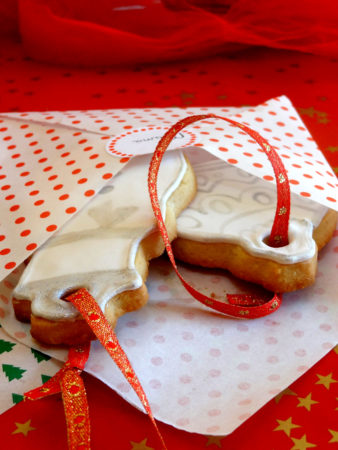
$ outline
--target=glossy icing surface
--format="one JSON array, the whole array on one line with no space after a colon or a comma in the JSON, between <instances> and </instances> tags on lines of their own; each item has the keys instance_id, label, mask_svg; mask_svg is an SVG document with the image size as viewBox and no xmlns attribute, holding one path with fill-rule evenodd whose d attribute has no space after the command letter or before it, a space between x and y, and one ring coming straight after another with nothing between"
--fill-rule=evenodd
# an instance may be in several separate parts
<instances>
[{"instance_id":1,"label":"glossy icing surface","mask_svg":"<svg viewBox=\"0 0 338 450\"><path fill-rule=\"evenodd\" d=\"M60 298L67 293L81 287L87 288L97 301L103 311L107 301L115 295L125 290L136 289L142 285L142 280L135 267L135 257L140 242L155 226L156 222L149 199L147 180L150 156L146 155L133 158L91 202L65 225L62 229L35 252L24 272L14 292L14 297L32 300L32 311L34 315L50 319L72 318L78 314L73 306ZM165 157L160 169L158 181L158 190L162 214L165 214L167 200L179 185L185 173L187 165L182 152L169 152Z\"/></svg>"},{"instance_id":2,"label":"glossy icing surface","mask_svg":"<svg viewBox=\"0 0 338 450\"><path fill-rule=\"evenodd\" d=\"M198 193L188 208L181 213L177 223L179 237L204 242L226 242L240 245L250 254L270 259L283 264L288 264L307 260L315 254L316 245L312 237L313 228L318 226L327 211L326 207L317 204L309 200L292 194L289 230L289 245L278 248L272 248L263 241L269 234L274 218L276 203L276 188L273 184L258 178L231 165L227 164L211 155L206 153L203 161L193 165L198 183Z\"/></svg>"}]
</instances>

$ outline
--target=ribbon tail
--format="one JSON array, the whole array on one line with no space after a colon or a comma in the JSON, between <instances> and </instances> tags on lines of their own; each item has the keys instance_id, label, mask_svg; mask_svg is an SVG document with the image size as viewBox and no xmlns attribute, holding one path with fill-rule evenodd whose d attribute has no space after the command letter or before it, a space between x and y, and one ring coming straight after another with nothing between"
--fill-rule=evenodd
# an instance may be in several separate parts
<instances>
[{"instance_id":1,"label":"ribbon tail","mask_svg":"<svg viewBox=\"0 0 338 450\"><path fill-rule=\"evenodd\" d=\"M69 368L64 373L60 381L63 402L67 426L67 430L68 446L69 450L90 450L90 425L88 403L84 384L80 374L80 370L76 368Z\"/></svg>"}]
</instances>

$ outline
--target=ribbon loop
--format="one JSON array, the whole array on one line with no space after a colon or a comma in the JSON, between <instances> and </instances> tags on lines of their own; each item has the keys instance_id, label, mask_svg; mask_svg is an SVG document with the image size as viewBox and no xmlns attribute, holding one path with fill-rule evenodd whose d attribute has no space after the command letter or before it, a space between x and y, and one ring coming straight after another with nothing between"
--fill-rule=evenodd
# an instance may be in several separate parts
<instances>
[{"instance_id":1,"label":"ribbon loop","mask_svg":"<svg viewBox=\"0 0 338 450\"><path fill-rule=\"evenodd\" d=\"M148 186L152 207L170 260L177 275L188 292L196 299L208 307L233 317L242 318L258 318L269 314L279 308L283 297L275 292L271 300L266 302L262 299L258 300L257 296L252 296L245 294L227 295L229 304L221 302L200 293L184 280L178 270L160 208L157 190L157 181L160 165L164 154L174 137L184 128L197 121L208 119L221 119L241 129L256 141L266 155L273 168L277 187L277 202L274 219L269 239L269 245L273 247L280 247L288 244L288 229L290 210L290 189L286 169L277 153L262 136L247 126L231 119L211 114L189 116L179 121L168 130L158 143L151 161L148 174Z\"/></svg>"}]
</instances>

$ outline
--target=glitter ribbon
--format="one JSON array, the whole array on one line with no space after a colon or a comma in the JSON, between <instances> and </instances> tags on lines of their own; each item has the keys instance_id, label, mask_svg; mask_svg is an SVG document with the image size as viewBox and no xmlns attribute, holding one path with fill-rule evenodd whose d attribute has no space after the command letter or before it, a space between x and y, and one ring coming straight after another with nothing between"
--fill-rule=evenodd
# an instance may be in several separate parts
<instances>
[{"instance_id":1,"label":"glitter ribbon","mask_svg":"<svg viewBox=\"0 0 338 450\"><path fill-rule=\"evenodd\" d=\"M109 354L139 398L153 425L160 440L162 448L166 450L166 446L152 413L148 400L140 382L137 377L126 354L120 345L117 337L103 313L95 300L86 289L80 289L66 298L76 307L88 324L96 336Z\"/></svg>"},{"instance_id":2,"label":"glitter ribbon","mask_svg":"<svg viewBox=\"0 0 338 450\"><path fill-rule=\"evenodd\" d=\"M56 374L40 387L25 393L25 400L37 400L56 393L62 393L65 414L66 418L67 428L68 448L71 450L90 450L90 424L88 406L86 393L83 381L80 375L89 356L90 344L85 345L70 348L67 361L64 365Z\"/></svg>"},{"instance_id":3,"label":"glitter ribbon","mask_svg":"<svg viewBox=\"0 0 338 450\"><path fill-rule=\"evenodd\" d=\"M195 122L207 119L221 119L242 130L250 136L258 143L272 165L277 184L277 204L273 223L269 238L269 246L274 247L280 247L288 244L288 228L290 212L290 189L286 170L277 153L263 137L247 126L231 119L211 114L189 116L179 121L166 132L157 145L150 164L148 176L148 186L152 207L170 260L177 275L188 292L196 299L205 305L229 316L243 318L256 318L266 316L280 307L283 295L275 293L269 301L265 302L264 299L246 294L227 294L228 303L218 301L199 292L190 285L180 274L177 267L163 218L161 213L157 190L157 181L160 165L164 154L173 139L182 129Z\"/></svg>"}]
</instances>

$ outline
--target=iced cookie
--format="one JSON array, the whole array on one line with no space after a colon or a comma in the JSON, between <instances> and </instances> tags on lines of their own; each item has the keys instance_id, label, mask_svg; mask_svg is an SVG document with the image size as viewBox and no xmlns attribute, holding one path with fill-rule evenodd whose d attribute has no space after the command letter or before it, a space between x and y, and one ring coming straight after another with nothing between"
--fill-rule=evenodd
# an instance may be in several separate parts
<instances>
[{"instance_id":1,"label":"iced cookie","mask_svg":"<svg viewBox=\"0 0 338 450\"><path fill-rule=\"evenodd\" d=\"M206 267L227 269L241 279L257 283L274 292L288 292L306 287L314 283L317 265L317 253L331 238L335 229L337 213L308 199L292 194L289 228L289 245L277 248L270 247L267 242L273 221L276 205L276 189L274 185L229 165L206 153L204 162L193 165L198 181L198 191L194 200L179 218L177 223L178 237L173 243L174 254L178 259L193 264Z\"/></svg>"},{"instance_id":2,"label":"iced cookie","mask_svg":"<svg viewBox=\"0 0 338 450\"><path fill-rule=\"evenodd\" d=\"M148 294L144 282L147 276L149 260L160 255L164 249L161 236L158 231L148 195L147 179L150 155L134 157L127 165L95 198L44 245L36 251L23 273L13 295L13 303L16 316L21 321L31 321L31 335L39 341L48 344L61 344L74 345L94 338L91 330L72 304L64 300L67 295L81 287L86 288L96 300L110 323L114 327L118 318L125 313L139 308L147 302ZM195 178L190 165L181 152L170 152L165 156L159 176L160 205L172 240L176 235L176 218L192 199L196 191Z\"/></svg>"}]
</instances>

